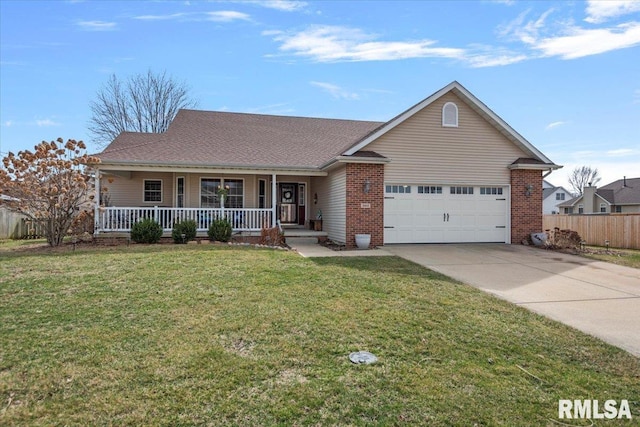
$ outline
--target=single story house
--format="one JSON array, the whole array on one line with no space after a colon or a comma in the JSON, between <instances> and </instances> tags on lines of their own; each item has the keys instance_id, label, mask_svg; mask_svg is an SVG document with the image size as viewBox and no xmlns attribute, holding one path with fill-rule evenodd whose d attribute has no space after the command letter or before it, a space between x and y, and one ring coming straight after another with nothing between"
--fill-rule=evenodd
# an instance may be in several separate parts
<instances>
[{"instance_id":1,"label":"single story house","mask_svg":"<svg viewBox=\"0 0 640 427\"><path fill-rule=\"evenodd\" d=\"M640 213L640 178L627 178L625 177L599 188L590 185L584 188L583 194L559 205L564 214L597 214L620 213Z\"/></svg>"},{"instance_id":2,"label":"single story house","mask_svg":"<svg viewBox=\"0 0 640 427\"><path fill-rule=\"evenodd\" d=\"M127 231L140 217L153 215L168 232L176 219L191 218L197 221L199 230L205 231L212 218L226 216L238 232L254 232L276 224L306 226L321 219L323 229L333 241L354 247L356 234L370 234L372 246L394 243L488 242L520 242L534 232L542 231L542 177L560 168L459 83L454 81L387 122L363 121L188 110L180 110L165 133L159 134L123 132L99 155L101 163L94 165L97 179L96 200L109 201L96 206L96 232Z\"/></svg>"},{"instance_id":3,"label":"single story house","mask_svg":"<svg viewBox=\"0 0 640 427\"><path fill-rule=\"evenodd\" d=\"M572 194L563 187L561 186L556 186L545 180L543 180L543 215L558 214L562 211L559 207L560 204L572 198Z\"/></svg>"}]
</instances>

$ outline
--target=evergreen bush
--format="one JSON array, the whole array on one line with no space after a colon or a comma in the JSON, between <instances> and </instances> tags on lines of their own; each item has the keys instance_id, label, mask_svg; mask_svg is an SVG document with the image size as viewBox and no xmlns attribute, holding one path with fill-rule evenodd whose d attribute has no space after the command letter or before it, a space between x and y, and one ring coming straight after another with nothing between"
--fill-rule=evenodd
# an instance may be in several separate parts
<instances>
[{"instance_id":1,"label":"evergreen bush","mask_svg":"<svg viewBox=\"0 0 640 427\"><path fill-rule=\"evenodd\" d=\"M136 223L132 226L131 233L131 238L134 242L139 243L157 243L162 236L163 232L162 228L159 223L154 220L150 218L146 218Z\"/></svg>"},{"instance_id":2,"label":"evergreen bush","mask_svg":"<svg viewBox=\"0 0 640 427\"><path fill-rule=\"evenodd\" d=\"M219 219L214 221L211 225L208 230L208 235L210 239L214 241L227 242L231 239L232 231L232 226L230 222L226 219Z\"/></svg>"},{"instance_id":3,"label":"evergreen bush","mask_svg":"<svg viewBox=\"0 0 640 427\"><path fill-rule=\"evenodd\" d=\"M193 220L186 220L174 224L172 231L172 236L174 243L186 243L191 240L195 239L197 231L197 223ZM184 238L181 236L184 235Z\"/></svg>"}]
</instances>

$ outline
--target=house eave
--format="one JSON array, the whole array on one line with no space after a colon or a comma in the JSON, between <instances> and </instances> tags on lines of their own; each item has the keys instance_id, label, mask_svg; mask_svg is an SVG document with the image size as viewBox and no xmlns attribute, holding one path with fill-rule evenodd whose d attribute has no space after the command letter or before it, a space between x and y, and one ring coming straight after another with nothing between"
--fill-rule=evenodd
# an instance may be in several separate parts
<instances>
[{"instance_id":1,"label":"house eave","mask_svg":"<svg viewBox=\"0 0 640 427\"><path fill-rule=\"evenodd\" d=\"M517 164L512 164L506 167L511 170L533 170L550 171L560 169L564 166L551 163L539 164L535 164L519 163Z\"/></svg>"},{"instance_id":2,"label":"house eave","mask_svg":"<svg viewBox=\"0 0 640 427\"><path fill-rule=\"evenodd\" d=\"M208 173L265 174L288 175L323 176L327 176L327 172L314 167L295 167L263 165L210 165L172 164L148 162L132 162L104 161L100 163L92 165L95 169L103 171L126 171L157 172L194 173Z\"/></svg>"},{"instance_id":3,"label":"house eave","mask_svg":"<svg viewBox=\"0 0 640 427\"><path fill-rule=\"evenodd\" d=\"M321 166L320 170L327 170L332 168L340 164L352 163L369 164L386 164L391 162L391 159L383 157L358 157L354 156L340 155Z\"/></svg>"}]
</instances>

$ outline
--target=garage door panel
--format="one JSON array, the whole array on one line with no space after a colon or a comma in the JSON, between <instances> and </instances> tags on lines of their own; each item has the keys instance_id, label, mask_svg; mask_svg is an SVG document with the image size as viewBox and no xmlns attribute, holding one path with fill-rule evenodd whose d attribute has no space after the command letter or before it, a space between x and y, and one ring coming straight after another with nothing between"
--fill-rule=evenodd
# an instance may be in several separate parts
<instances>
[{"instance_id":1,"label":"garage door panel","mask_svg":"<svg viewBox=\"0 0 640 427\"><path fill-rule=\"evenodd\" d=\"M412 187L410 193L386 195L385 200L385 213L384 217L385 229L385 243L414 243L505 242L508 237L507 230L507 196L492 194L485 194L486 190L479 187L464 187L463 190L468 194L450 194L449 186L443 185L441 194L423 194L417 192L417 185L403 185L404 188ZM498 187L503 194L508 194L507 187Z\"/></svg>"}]
</instances>

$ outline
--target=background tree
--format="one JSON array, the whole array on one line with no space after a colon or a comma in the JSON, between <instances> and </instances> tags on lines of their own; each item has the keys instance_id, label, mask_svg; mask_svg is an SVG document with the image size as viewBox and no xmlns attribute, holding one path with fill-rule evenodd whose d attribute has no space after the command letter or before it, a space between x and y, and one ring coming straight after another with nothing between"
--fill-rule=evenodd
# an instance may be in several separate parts
<instances>
[{"instance_id":1,"label":"background tree","mask_svg":"<svg viewBox=\"0 0 640 427\"><path fill-rule=\"evenodd\" d=\"M180 108L193 108L198 104L189 96L189 90L185 83L178 82L164 72L156 74L149 70L146 74L137 74L122 82L114 73L98 92L95 100L90 105L92 116L89 123L89 130L98 146L105 146L118 136L121 132L126 131L160 133L165 131L177 113Z\"/></svg>"},{"instance_id":2,"label":"background tree","mask_svg":"<svg viewBox=\"0 0 640 427\"><path fill-rule=\"evenodd\" d=\"M597 168L591 168L591 166L582 166L574 168L570 175L569 174L568 182L575 194L582 195L585 186L590 185L596 185L601 179Z\"/></svg>"},{"instance_id":3,"label":"background tree","mask_svg":"<svg viewBox=\"0 0 640 427\"><path fill-rule=\"evenodd\" d=\"M34 220L44 222L46 241L52 246L59 246L77 218L82 217L81 205L90 201L91 182L90 177L84 170L84 165L89 162L98 163L100 159L87 155L85 143L69 139L65 144L61 137L57 141L43 142L35 146L34 153L28 150L20 151L17 156L10 152L3 159L3 166L0 170L0 194L7 194L12 197L5 202L12 208Z\"/></svg>"}]
</instances>

